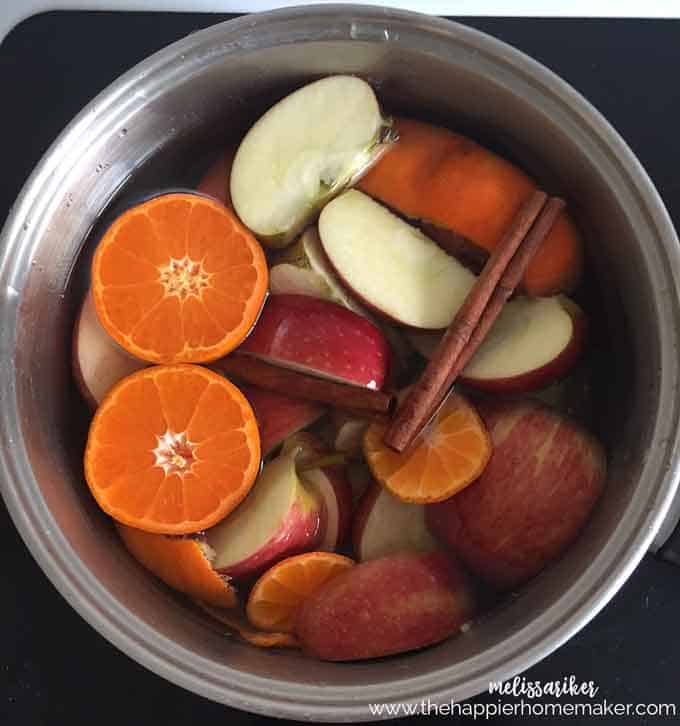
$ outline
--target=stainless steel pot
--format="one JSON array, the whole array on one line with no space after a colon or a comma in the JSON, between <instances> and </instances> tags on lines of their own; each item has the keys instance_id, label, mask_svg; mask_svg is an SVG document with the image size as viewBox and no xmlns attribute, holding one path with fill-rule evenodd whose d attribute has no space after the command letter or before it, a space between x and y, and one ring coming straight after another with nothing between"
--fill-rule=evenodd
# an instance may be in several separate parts
<instances>
[{"instance_id":1,"label":"stainless steel pot","mask_svg":"<svg viewBox=\"0 0 680 726\"><path fill-rule=\"evenodd\" d=\"M149 58L110 86L71 123L41 161L17 201L2 234L0 266L0 371L2 492L26 544L54 584L83 617L123 651L167 679L217 701L260 713L317 721L367 720L369 702L464 699L529 666L562 644L605 605L638 563L665 517L678 483L678 269L678 242L662 204L646 174L618 135L576 92L543 67L500 42L451 22L381 9L325 5L239 18L190 36ZM188 170L198 157L243 129L271 101L305 80L335 72L359 73L372 80L389 107L439 120L495 143L522 163L552 190L565 194L586 234L593 280L596 342L608 350L596 367L596 424L606 441L611 461L607 494L577 544L555 565L462 636L421 652L379 662L346 665L314 662L296 654L264 652L216 635L209 623L158 584L129 558L86 492L81 469L83 420L69 377L69 333L84 280L78 257L93 228L104 222L114 199L146 193L163 184L185 185L191 181Z\"/></svg>"}]
</instances>

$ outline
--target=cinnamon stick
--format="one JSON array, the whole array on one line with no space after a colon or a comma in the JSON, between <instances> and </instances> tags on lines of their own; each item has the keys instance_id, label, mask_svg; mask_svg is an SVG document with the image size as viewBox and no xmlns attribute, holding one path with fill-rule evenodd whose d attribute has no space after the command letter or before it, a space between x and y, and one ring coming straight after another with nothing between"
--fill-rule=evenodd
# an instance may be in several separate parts
<instances>
[{"instance_id":1,"label":"cinnamon stick","mask_svg":"<svg viewBox=\"0 0 680 726\"><path fill-rule=\"evenodd\" d=\"M564 206L564 202L556 197L546 202L547 196L540 192L534 194L517 214L510 228L492 254L467 298L442 339L423 374L399 409L384 438L386 445L400 452L406 449L436 412L456 379L486 336L500 313L505 303L520 282L531 259L549 232Z\"/></svg>"},{"instance_id":2,"label":"cinnamon stick","mask_svg":"<svg viewBox=\"0 0 680 726\"><path fill-rule=\"evenodd\" d=\"M233 353L214 364L218 370L264 389L312 401L329 404L340 408L353 410L358 412L374 414L387 414L391 408L393 397L383 392L351 384L340 383L271 364L250 355L239 353Z\"/></svg>"}]
</instances>

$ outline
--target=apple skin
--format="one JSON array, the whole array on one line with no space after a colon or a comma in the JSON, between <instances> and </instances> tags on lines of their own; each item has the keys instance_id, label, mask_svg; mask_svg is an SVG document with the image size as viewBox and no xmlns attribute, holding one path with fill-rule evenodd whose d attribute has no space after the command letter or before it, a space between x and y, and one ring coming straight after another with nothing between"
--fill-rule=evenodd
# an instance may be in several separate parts
<instances>
[{"instance_id":1,"label":"apple skin","mask_svg":"<svg viewBox=\"0 0 680 726\"><path fill-rule=\"evenodd\" d=\"M312 402L290 397L247 384L239 383L239 387L248 400L254 411L260 434L262 456L266 456L290 436L312 424L325 414L326 410L323 406Z\"/></svg>"},{"instance_id":2,"label":"apple skin","mask_svg":"<svg viewBox=\"0 0 680 726\"><path fill-rule=\"evenodd\" d=\"M352 491L346 476L346 464L335 464L299 472L299 476L309 491L317 497L322 507L322 530L317 549L321 551L334 552L343 544L349 531L352 518ZM317 437L307 432L299 432L287 440L282 453L297 451L296 462L298 466L312 463L314 459L329 455L330 451Z\"/></svg>"},{"instance_id":3,"label":"apple skin","mask_svg":"<svg viewBox=\"0 0 680 726\"><path fill-rule=\"evenodd\" d=\"M380 390L384 384L389 366L389 346L384 336L377 327L357 314L335 303L302 295L286 295L270 295L251 334L238 349L239 352L255 355L275 364L298 369L345 382Z\"/></svg>"},{"instance_id":4,"label":"apple skin","mask_svg":"<svg viewBox=\"0 0 680 726\"><path fill-rule=\"evenodd\" d=\"M229 187L229 178L236 149L230 148L220 155L216 160L207 170L197 186L197 191L218 200L228 208L232 208Z\"/></svg>"},{"instance_id":5,"label":"apple skin","mask_svg":"<svg viewBox=\"0 0 680 726\"><path fill-rule=\"evenodd\" d=\"M265 465L248 496L232 513L205 533L207 543L215 552L213 567L221 574L240 579L249 579L260 574L266 569L286 557L315 549L320 539L325 525L321 503L303 484L297 475L294 457L290 455L281 455Z\"/></svg>"},{"instance_id":6,"label":"apple skin","mask_svg":"<svg viewBox=\"0 0 680 726\"><path fill-rule=\"evenodd\" d=\"M448 500L427 507L427 524L434 537L455 552L473 573L500 590L512 589L528 581L565 550L584 526L603 489L606 475L606 458L600 443L579 425L535 400L490 399L478 403L478 410L488 429L494 448L490 461L478 480Z\"/></svg>"},{"instance_id":7,"label":"apple skin","mask_svg":"<svg viewBox=\"0 0 680 726\"><path fill-rule=\"evenodd\" d=\"M353 552L357 561L365 561L403 552L432 551L439 546L427 529L425 518L426 509L424 505L402 502L373 480L360 499L353 518L352 533Z\"/></svg>"},{"instance_id":8,"label":"apple skin","mask_svg":"<svg viewBox=\"0 0 680 726\"><path fill-rule=\"evenodd\" d=\"M302 604L296 618L295 631L305 651L318 658L331 661L353 661L381 657L413 650L444 640L457 632L475 613L475 598L465 574L459 564L446 553L430 553L404 553L361 563L324 584Z\"/></svg>"},{"instance_id":9,"label":"apple skin","mask_svg":"<svg viewBox=\"0 0 680 726\"><path fill-rule=\"evenodd\" d=\"M74 328L72 342L72 367L73 375L79 390L91 411L96 410L108 391L120 380L130 374L147 366L145 362L134 358L117 345L115 341L109 336L99 322L89 292L83 302Z\"/></svg>"}]
</instances>

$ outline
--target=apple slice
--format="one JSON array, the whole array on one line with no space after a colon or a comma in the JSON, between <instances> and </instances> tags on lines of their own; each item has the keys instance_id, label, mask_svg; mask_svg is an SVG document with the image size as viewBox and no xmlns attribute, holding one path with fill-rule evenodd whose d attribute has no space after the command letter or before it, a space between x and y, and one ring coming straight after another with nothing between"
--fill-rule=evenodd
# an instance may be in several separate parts
<instances>
[{"instance_id":1,"label":"apple slice","mask_svg":"<svg viewBox=\"0 0 680 726\"><path fill-rule=\"evenodd\" d=\"M328 261L315 225L307 228L293 245L280 253L270 272L270 291L274 294L283 293L308 294L335 302L369 319L372 317L369 311L357 301L343 285Z\"/></svg>"},{"instance_id":2,"label":"apple slice","mask_svg":"<svg viewBox=\"0 0 680 726\"><path fill-rule=\"evenodd\" d=\"M301 294L328 300L335 302L364 317L379 327L385 336L390 346L392 367L390 371L390 379L394 384L408 368L412 352L412 348L397 329L383 320L378 321L369 310L358 302L341 282L330 264L322 246L316 227L309 227L300 237L296 243L282 252L270 271L270 291L274 294Z\"/></svg>"},{"instance_id":3,"label":"apple slice","mask_svg":"<svg viewBox=\"0 0 680 726\"><path fill-rule=\"evenodd\" d=\"M316 548L322 533L321 503L302 483L297 475L295 457L292 453L278 457L265 465L252 490L236 510L214 527L206 531L207 544L215 551L214 569L233 578L244 578L256 575L283 558Z\"/></svg>"},{"instance_id":4,"label":"apple slice","mask_svg":"<svg viewBox=\"0 0 680 726\"><path fill-rule=\"evenodd\" d=\"M149 365L130 356L111 339L98 320L89 292L83 302L74 330L72 348L72 365L74 377L79 388L89 407L93 410L97 408L110 389L124 377Z\"/></svg>"},{"instance_id":5,"label":"apple slice","mask_svg":"<svg viewBox=\"0 0 680 726\"><path fill-rule=\"evenodd\" d=\"M573 367L584 346L586 327L585 316L577 305L562 295L549 298L517 298L506 305L488 335L464 370L461 381L480 389L496 392L524 392L540 389L561 378Z\"/></svg>"},{"instance_id":6,"label":"apple slice","mask_svg":"<svg viewBox=\"0 0 680 726\"><path fill-rule=\"evenodd\" d=\"M244 394L253 408L259 429L262 456L266 456L290 436L312 424L325 414L326 409L322 406L313 402L291 397L239 382L238 387Z\"/></svg>"},{"instance_id":7,"label":"apple slice","mask_svg":"<svg viewBox=\"0 0 680 726\"><path fill-rule=\"evenodd\" d=\"M352 532L352 539L355 556L358 561L369 560L401 552L431 551L437 548L437 544L426 526L425 513L425 505L402 502L373 480L360 501L354 516Z\"/></svg>"},{"instance_id":8,"label":"apple slice","mask_svg":"<svg viewBox=\"0 0 680 726\"><path fill-rule=\"evenodd\" d=\"M390 120L383 118L375 95L369 84L357 77L340 75L328 77L304 86L280 101L266 112L247 133L237 150L232 169L230 184L232 203L241 220L269 247L285 247L313 218L328 200L359 179L378 159L394 139Z\"/></svg>"},{"instance_id":9,"label":"apple slice","mask_svg":"<svg viewBox=\"0 0 680 726\"><path fill-rule=\"evenodd\" d=\"M335 303L302 295L271 295L268 300L253 331L239 348L237 352L252 354L273 364L321 376L336 381L355 384L379 390L383 386L389 363L389 347L381 331L374 325L359 315Z\"/></svg>"},{"instance_id":10,"label":"apple slice","mask_svg":"<svg viewBox=\"0 0 680 726\"><path fill-rule=\"evenodd\" d=\"M346 477L346 466L342 464L329 464L323 462L333 458L333 454L329 452L319 439L307 432L301 432L288 439L284 445L282 454L291 453L295 455L298 474L306 486L322 502L324 510L322 519L324 526L320 542L317 546L319 550L332 552L337 550L345 540L351 522L352 506L352 491Z\"/></svg>"},{"instance_id":11,"label":"apple slice","mask_svg":"<svg viewBox=\"0 0 680 726\"><path fill-rule=\"evenodd\" d=\"M584 346L586 327L585 315L575 303L563 295L546 298L515 298L507 303L487 336L460 376L459 381L476 388L493 392L526 392L541 389L562 378L573 368ZM426 359L432 356L442 334L418 332L408 333L411 343Z\"/></svg>"},{"instance_id":12,"label":"apple slice","mask_svg":"<svg viewBox=\"0 0 680 726\"><path fill-rule=\"evenodd\" d=\"M329 261L344 284L370 309L387 317L397 323L420 329L441 329L447 327L474 284L475 276L425 235L361 192L351 189L328 203L319 217L319 236Z\"/></svg>"}]
</instances>

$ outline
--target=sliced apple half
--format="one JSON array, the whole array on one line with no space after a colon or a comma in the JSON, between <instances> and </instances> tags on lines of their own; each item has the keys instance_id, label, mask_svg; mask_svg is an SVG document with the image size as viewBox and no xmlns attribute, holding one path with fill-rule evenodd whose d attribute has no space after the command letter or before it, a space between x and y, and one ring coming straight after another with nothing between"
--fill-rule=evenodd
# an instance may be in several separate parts
<instances>
[{"instance_id":1,"label":"sliced apple half","mask_svg":"<svg viewBox=\"0 0 680 726\"><path fill-rule=\"evenodd\" d=\"M360 561L375 559L400 552L427 551L437 549L437 544L427 528L425 518L425 505L402 502L382 487L377 482L373 481L362 497L355 513L352 532L352 539L355 556Z\"/></svg>"},{"instance_id":2,"label":"sliced apple half","mask_svg":"<svg viewBox=\"0 0 680 726\"><path fill-rule=\"evenodd\" d=\"M97 408L110 389L120 380L130 374L147 366L147 363L134 358L121 349L109 336L99 322L89 292L84 300L74 328L72 347L72 367L75 380L89 407L93 410Z\"/></svg>"},{"instance_id":3,"label":"sliced apple half","mask_svg":"<svg viewBox=\"0 0 680 726\"><path fill-rule=\"evenodd\" d=\"M515 298L507 303L485 339L460 376L461 382L476 388L493 392L528 392L544 388L567 375L576 363L585 343L586 319L581 309L565 295L546 298ZM417 350L426 358L430 358L442 335L419 333L409 333L409 339Z\"/></svg>"},{"instance_id":4,"label":"sliced apple half","mask_svg":"<svg viewBox=\"0 0 680 726\"><path fill-rule=\"evenodd\" d=\"M349 190L327 204L319 218L319 235L328 260L342 282L370 309L400 324L421 329L441 329L448 326L474 283L476 277L461 264L418 230L358 190Z\"/></svg>"},{"instance_id":5,"label":"sliced apple half","mask_svg":"<svg viewBox=\"0 0 680 726\"><path fill-rule=\"evenodd\" d=\"M303 295L271 295L267 301L258 321L250 335L238 349L240 353L254 355L273 364L298 370L346 383L350 383L380 390L385 382L389 364L389 346L380 329L361 316L335 303Z\"/></svg>"},{"instance_id":6,"label":"sliced apple half","mask_svg":"<svg viewBox=\"0 0 680 726\"><path fill-rule=\"evenodd\" d=\"M313 549L317 546L322 532L321 503L304 485L297 474L294 454L286 454L278 457L265 465L250 493L237 509L218 524L206 532L207 543L216 552L212 567L222 573L234 578L248 578L258 574L276 562L288 556Z\"/></svg>"},{"instance_id":7,"label":"sliced apple half","mask_svg":"<svg viewBox=\"0 0 680 726\"><path fill-rule=\"evenodd\" d=\"M273 247L286 246L309 222L326 202L357 180L374 164L395 138L391 122L382 116L377 99L370 85L355 76L336 75L310 83L284 98L267 111L246 134L238 148L231 172L230 187L233 206L242 221L267 245Z\"/></svg>"},{"instance_id":8,"label":"sliced apple half","mask_svg":"<svg viewBox=\"0 0 680 726\"><path fill-rule=\"evenodd\" d=\"M307 432L301 432L288 439L284 445L282 453L293 453L296 457L298 474L309 490L315 494L323 506L323 528L320 543L316 546L319 550L332 552L337 550L343 543L350 527L352 511L352 491L346 477L346 465L342 463L330 463L334 457L318 438Z\"/></svg>"}]
</instances>

